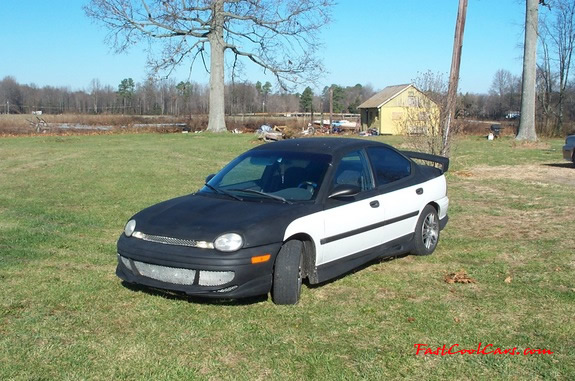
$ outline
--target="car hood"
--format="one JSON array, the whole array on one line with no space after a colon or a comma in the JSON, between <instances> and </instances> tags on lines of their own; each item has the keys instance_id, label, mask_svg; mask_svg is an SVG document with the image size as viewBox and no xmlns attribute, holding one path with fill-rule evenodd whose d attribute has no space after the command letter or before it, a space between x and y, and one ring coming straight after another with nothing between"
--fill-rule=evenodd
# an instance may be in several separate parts
<instances>
[{"instance_id":1,"label":"car hood","mask_svg":"<svg viewBox=\"0 0 575 381\"><path fill-rule=\"evenodd\" d=\"M152 235L211 242L224 233L234 232L242 235L244 239L244 247L250 247L279 242L283 241L286 227L294 219L306 214L314 212L317 206L313 204L302 203L296 204L289 204L268 200L260 201L242 201L225 198L218 196L206 196L199 194L191 194L159 203L143 210L132 217L136 222L136 231Z\"/></svg>"}]
</instances>

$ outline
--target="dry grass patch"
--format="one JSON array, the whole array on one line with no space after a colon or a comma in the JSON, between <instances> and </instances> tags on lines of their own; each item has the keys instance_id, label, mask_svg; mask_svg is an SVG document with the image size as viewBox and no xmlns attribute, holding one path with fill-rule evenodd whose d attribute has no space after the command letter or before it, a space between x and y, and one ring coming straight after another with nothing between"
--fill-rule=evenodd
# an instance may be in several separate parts
<instances>
[{"instance_id":1,"label":"dry grass patch","mask_svg":"<svg viewBox=\"0 0 575 381\"><path fill-rule=\"evenodd\" d=\"M482 180L489 179L496 179L515 180L523 182L528 182L535 185L563 185L575 187L575 170L568 165L553 164L549 165L545 164L530 164L510 166L476 166L469 169L455 172L453 174L461 178L465 178Z\"/></svg>"},{"instance_id":2,"label":"dry grass patch","mask_svg":"<svg viewBox=\"0 0 575 381\"><path fill-rule=\"evenodd\" d=\"M558 209L554 206L556 201L548 198L543 191L550 186L559 190L564 187L575 187L575 170L560 166L528 164L520 166L476 166L464 171L459 171L452 173L459 179L458 183L471 197L454 198L453 202L465 211L473 209L474 213L461 213L454 217L460 235L489 239L501 239L509 241L516 241L538 237L548 239L560 239L573 240L569 237L565 237L565 226L573 220L572 210L567 207Z\"/></svg>"},{"instance_id":3,"label":"dry grass patch","mask_svg":"<svg viewBox=\"0 0 575 381\"><path fill-rule=\"evenodd\" d=\"M542 150L548 149L551 147L549 143L548 142L538 141L533 142L529 141L519 141L513 140L511 144L513 148L525 149Z\"/></svg>"},{"instance_id":4,"label":"dry grass patch","mask_svg":"<svg viewBox=\"0 0 575 381\"><path fill-rule=\"evenodd\" d=\"M566 209L561 210L551 209L538 209L537 204L525 204L533 206L533 210L519 210L502 205L492 206L480 202L458 201L460 207L472 209L476 212L472 214L461 214L453 218L452 223L457 223L459 235L465 237L483 238L487 240L493 240L502 239L508 241L519 241L526 238L531 239L538 237L549 239L559 239L566 238L563 224L573 220L572 212ZM493 210L495 208L498 215L494 215Z\"/></svg>"}]
</instances>

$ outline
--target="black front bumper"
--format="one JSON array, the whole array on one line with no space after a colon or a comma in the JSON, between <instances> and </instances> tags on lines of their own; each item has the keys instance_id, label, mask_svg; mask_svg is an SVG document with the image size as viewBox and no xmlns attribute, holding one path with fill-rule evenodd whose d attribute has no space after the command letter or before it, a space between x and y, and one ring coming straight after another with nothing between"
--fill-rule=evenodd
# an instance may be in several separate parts
<instances>
[{"instance_id":1,"label":"black front bumper","mask_svg":"<svg viewBox=\"0 0 575 381\"><path fill-rule=\"evenodd\" d=\"M281 243L243 249L233 253L224 253L211 249L203 249L155 243L127 237L123 234L118 241L117 247L118 253L118 264L116 270L116 276L129 283L139 284L155 288L183 292L190 295L215 298L237 298L248 297L266 294L270 291L272 283L273 265ZM148 276L142 275L134 264L139 262L157 267L168 273L172 270L176 272L181 269L194 270L196 275L194 280L185 284L180 284L164 281ZM214 285L201 285L200 276L201 272L208 273L220 272L225 273L233 272L233 279L225 283ZM270 253L270 259L263 263L252 264L252 257L265 255ZM123 262L122 257L128 260ZM130 263L128 267L125 262Z\"/></svg>"}]
</instances>

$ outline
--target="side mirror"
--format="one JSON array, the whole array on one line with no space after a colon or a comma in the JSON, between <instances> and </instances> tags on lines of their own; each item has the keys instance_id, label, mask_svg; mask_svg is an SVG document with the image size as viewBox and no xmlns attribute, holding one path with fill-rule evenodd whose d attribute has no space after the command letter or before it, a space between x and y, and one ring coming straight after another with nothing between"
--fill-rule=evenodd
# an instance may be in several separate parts
<instances>
[{"instance_id":1,"label":"side mirror","mask_svg":"<svg viewBox=\"0 0 575 381\"><path fill-rule=\"evenodd\" d=\"M211 174L207 176L205 180L205 183L208 183L214 176L215 178L215 174Z\"/></svg>"},{"instance_id":2,"label":"side mirror","mask_svg":"<svg viewBox=\"0 0 575 381\"><path fill-rule=\"evenodd\" d=\"M332 191L328 197L329 198L343 198L352 197L360 193L361 191L360 187L355 185L347 184L340 184L335 187Z\"/></svg>"}]
</instances>

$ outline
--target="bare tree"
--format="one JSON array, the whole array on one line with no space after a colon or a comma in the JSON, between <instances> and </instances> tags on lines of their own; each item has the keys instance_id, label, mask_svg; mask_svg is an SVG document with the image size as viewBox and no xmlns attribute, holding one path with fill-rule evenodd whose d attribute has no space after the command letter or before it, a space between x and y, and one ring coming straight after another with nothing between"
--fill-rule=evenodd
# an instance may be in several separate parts
<instances>
[{"instance_id":1,"label":"bare tree","mask_svg":"<svg viewBox=\"0 0 575 381\"><path fill-rule=\"evenodd\" d=\"M95 78L90 82L89 90L91 95L91 96L93 111L96 115L99 111L99 109L100 95L102 91L102 87L99 79Z\"/></svg>"},{"instance_id":2,"label":"bare tree","mask_svg":"<svg viewBox=\"0 0 575 381\"><path fill-rule=\"evenodd\" d=\"M547 131L554 135L564 134L564 122L565 104L567 97L568 84L572 67L572 59L575 48L575 3L571 0L552 0L545 2L549 7L549 12L541 19L539 31L541 45L543 52L541 59L540 72L540 78L545 91L539 93L542 101L542 108L545 114L545 124L549 123L549 118L552 114L556 122L554 128L549 131L549 126L545 125ZM556 101L552 103L552 94L556 92Z\"/></svg>"},{"instance_id":3,"label":"bare tree","mask_svg":"<svg viewBox=\"0 0 575 381\"><path fill-rule=\"evenodd\" d=\"M444 116L447 111L447 97L449 84L443 73L428 71L422 73L418 73L418 77L412 80L414 86L426 96L422 97L416 94L417 100L414 104L405 106L405 117L400 123L407 136L406 144L410 149L439 155L450 151L451 137L457 129L454 123L450 127L449 139L445 141L445 129Z\"/></svg>"},{"instance_id":4,"label":"bare tree","mask_svg":"<svg viewBox=\"0 0 575 381\"><path fill-rule=\"evenodd\" d=\"M210 92L210 106L208 130L218 132L226 130L224 116L224 58L226 51L231 51L234 62L239 58L246 58L274 75L283 88L287 82L296 82L311 78L316 78L321 66L314 56L318 47L316 32L328 22L333 0L137 0L92 0L85 8L87 15L104 23L110 31L110 41L118 52L124 51L133 44L143 40L149 40L150 65L155 72L164 71L169 75L177 66L189 59L190 67L200 58L207 70L206 58L209 54ZM159 47L161 52L158 57L153 55L154 47Z\"/></svg>"},{"instance_id":5,"label":"bare tree","mask_svg":"<svg viewBox=\"0 0 575 381\"><path fill-rule=\"evenodd\" d=\"M517 103L517 95L519 91L521 81L519 77L515 76L507 70L503 69L499 69L495 73L489 93L496 101L494 105L494 115L500 117L509 112L518 110L519 106Z\"/></svg>"},{"instance_id":6,"label":"bare tree","mask_svg":"<svg viewBox=\"0 0 575 381\"><path fill-rule=\"evenodd\" d=\"M6 108L6 113L20 113L24 112L23 96L21 88L17 82L14 77L6 76L0 82L0 99L5 102Z\"/></svg>"},{"instance_id":7,"label":"bare tree","mask_svg":"<svg viewBox=\"0 0 575 381\"><path fill-rule=\"evenodd\" d=\"M549 48L546 38L540 33L541 51L541 58L540 62L537 66L536 88L537 104L540 110L539 117L540 122L539 130L549 136L553 135L553 129L552 125L554 117L554 109L552 105L553 92L555 87L556 81L555 77L551 69L551 62Z\"/></svg>"}]
</instances>

